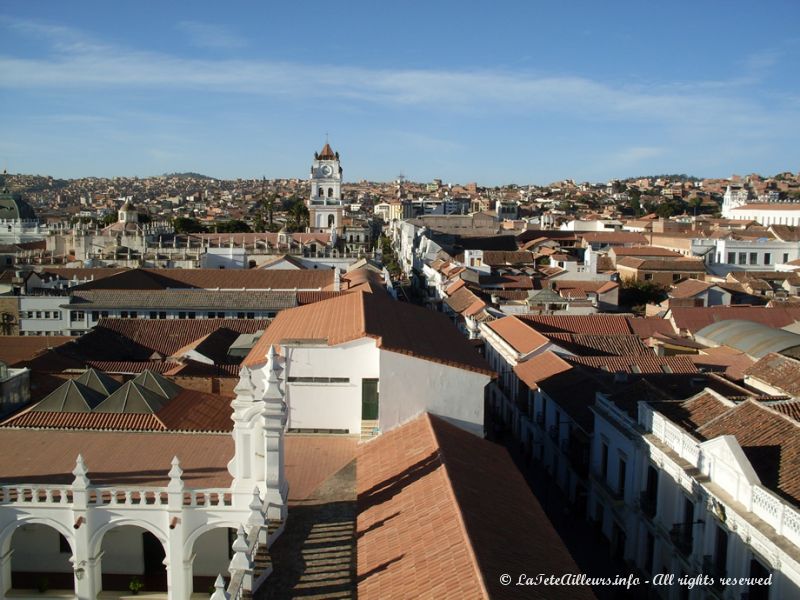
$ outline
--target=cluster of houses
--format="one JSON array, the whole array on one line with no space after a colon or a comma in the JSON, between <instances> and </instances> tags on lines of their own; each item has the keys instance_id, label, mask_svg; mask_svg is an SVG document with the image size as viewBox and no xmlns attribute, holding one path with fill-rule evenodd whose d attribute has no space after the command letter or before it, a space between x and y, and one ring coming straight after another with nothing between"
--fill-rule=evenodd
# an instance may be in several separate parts
<instances>
[{"instance_id":1,"label":"cluster of houses","mask_svg":"<svg viewBox=\"0 0 800 600\"><path fill-rule=\"evenodd\" d=\"M605 540L596 550L644 580L665 572L680 577L709 576L701 585L641 588L664 599L792 598L800 594L800 261L800 235L792 224L759 225L740 220L573 222L558 230L520 227L512 205L467 215L408 214L388 202L385 219L402 274L393 279L378 257L355 251L334 257L327 249L274 253L254 267L240 261L234 237L216 240L231 261L200 268L149 268L140 264L101 268L38 267L0 277L4 335L0 340L0 596L37 588L94 600L101 592L143 588L177 600L211 592L213 598L280 597L293 584L324 595L313 558L298 567L297 557L317 555L316 523L304 521L318 504L343 512L331 530L350 558L326 565L341 594L366 597L518 598L516 586L505 586L501 575L578 573L579 567L526 482L527 469L543 476L575 520ZM310 236L346 236L338 155L325 145L311 168ZM626 305L626 291L651 286L665 293L633 314ZM565 598L593 598L590 585L561 591ZM498 441L515 450L522 470Z\"/></svg>"}]
</instances>

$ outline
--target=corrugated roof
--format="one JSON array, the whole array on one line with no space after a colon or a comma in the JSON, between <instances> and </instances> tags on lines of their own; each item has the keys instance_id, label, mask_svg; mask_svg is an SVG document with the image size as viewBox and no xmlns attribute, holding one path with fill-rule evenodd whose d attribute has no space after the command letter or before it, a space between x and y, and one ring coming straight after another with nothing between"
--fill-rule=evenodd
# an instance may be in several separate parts
<instances>
[{"instance_id":1,"label":"corrugated roof","mask_svg":"<svg viewBox=\"0 0 800 600\"><path fill-rule=\"evenodd\" d=\"M779 352L800 346L800 335L781 329L777 329L751 321L732 319L711 324L696 332L694 336L697 341L711 346L724 345L732 347L744 352L754 359L759 359L772 352Z\"/></svg>"},{"instance_id":2,"label":"corrugated roof","mask_svg":"<svg viewBox=\"0 0 800 600\"><path fill-rule=\"evenodd\" d=\"M775 328L781 328L800 320L800 306L764 307L760 306L716 306L712 307L677 307L670 310L672 319L679 330L686 330L690 332L695 332L711 324L719 321L736 319L757 322Z\"/></svg>"}]
</instances>

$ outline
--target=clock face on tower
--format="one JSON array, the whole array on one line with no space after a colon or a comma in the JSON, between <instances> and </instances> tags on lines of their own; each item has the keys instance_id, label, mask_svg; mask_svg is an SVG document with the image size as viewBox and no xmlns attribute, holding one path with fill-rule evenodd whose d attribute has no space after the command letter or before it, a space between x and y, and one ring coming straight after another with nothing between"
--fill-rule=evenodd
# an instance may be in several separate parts
<instances>
[{"instance_id":1,"label":"clock face on tower","mask_svg":"<svg viewBox=\"0 0 800 600\"><path fill-rule=\"evenodd\" d=\"M329 165L324 165L321 169L322 174L326 177L330 177L332 175L333 171L332 167Z\"/></svg>"}]
</instances>

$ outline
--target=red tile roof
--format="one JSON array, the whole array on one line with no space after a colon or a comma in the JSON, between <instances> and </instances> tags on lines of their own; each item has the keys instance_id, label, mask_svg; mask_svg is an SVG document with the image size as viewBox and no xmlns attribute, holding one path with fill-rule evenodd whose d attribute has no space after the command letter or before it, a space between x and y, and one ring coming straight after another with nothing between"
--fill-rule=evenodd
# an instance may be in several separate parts
<instances>
[{"instance_id":1,"label":"red tile roof","mask_svg":"<svg viewBox=\"0 0 800 600\"><path fill-rule=\"evenodd\" d=\"M550 574L577 573L577 567L505 449L467 433L427 413L359 448L357 478L358 499L357 536L358 597L366 599L401 598L519 598L519 590L499 584L499 574L528 572L536 564L536 572ZM589 588L526 588L526 597L537 599L594 598Z\"/></svg>"},{"instance_id":2,"label":"red tile roof","mask_svg":"<svg viewBox=\"0 0 800 600\"><path fill-rule=\"evenodd\" d=\"M311 436L290 434L284 438L285 458L285 472L289 487L289 503L307 501L319 486L355 459L359 440L354 436L325 436L317 435Z\"/></svg>"},{"instance_id":3,"label":"red tile roof","mask_svg":"<svg viewBox=\"0 0 800 600\"><path fill-rule=\"evenodd\" d=\"M734 435L760 479L762 484L788 498L796 504L800 502L800 422L777 412L758 402L747 400L697 429L697 433L707 440L723 435Z\"/></svg>"},{"instance_id":4,"label":"red tile roof","mask_svg":"<svg viewBox=\"0 0 800 600\"><path fill-rule=\"evenodd\" d=\"M790 357L775 353L769 353L747 368L744 372L745 376L759 380L794 397L800 397L800 361Z\"/></svg>"},{"instance_id":5,"label":"red tile roof","mask_svg":"<svg viewBox=\"0 0 800 600\"><path fill-rule=\"evenodd\" d=\"M537 389L539 383L552 376L569 371L573 368L571 364L553 352L547 351L517 365L512 369L520 380L532 390Z\"/></svg>"},{"instance_id":6,"label":"red tile roof","mask_svg":"<svg viewBox=\"0 0 800 600\"><path fill-rule=\"evenodd\" d=\"M445 315L424 308L393 300L386 295L357 292L314 304L283 311L274 320L245 359L244 364L250 366L262 364L271 345L278 348L284 340L324 340L330 347L366 337L374 338L379 348L490 375L494 373Z\"/></svg>"},{"instance_id":7,"label":"red tile roof","mask_svg":"<svg viewBox=\"0 0 800 600\"><path fill-rule=\"evenodd\" d=\"M72 341L76 338L64 336L0 336L0 360L9 366L13 366L22 361L30 360L51 348L57 347Z\"/></svg>"},{"instance_id":8,"label":"red tile roof","mask_svg":"<svg viewBox=\"0 0 800 600\"><path fill-rule=\"evenodd\" d=\"M121 485L166 486L169 481L168 473L173 455L178 457L184 472L183 479L188 488L207 488L230 487L232 478L226 466L234 455L234 443L230 434L204 434L86 431L73 432L69 431L0 429L0 477L4 483L72 483L76 457L82 455L89 471L88 476L93 485Z\"/></svg>"},{"instance_id":9,"label":"red tile roof","mask_svg":"<svg viewBox=\"0 0 800 600\"><path fill-rule=\"evenodd\" d=\"M668 294L672 298L692 298L706 291L710 288L714 286L714 284L694 279L687 279L672 287Z\"/></svg>"},{"instance_id":10,"label":"red tile roof","mask_svg":"<svg viewBox=\"0 0 800 600\"><path fill-rule=\"evenodd\" d=\"M168 428L153 413L118 413L25 411L3 422L2 427L34 429L91 430L130 431L164 431Z\"/></svg>"},{"instance_id":11,"label":"red tile roof","mask_svg":"<svg viewBox=\"0 0 800 600\"><path fill-rule=\"evenodd\" d=\"M548 339L514 316L507 316L488 323L488 327L491 329L519 353L523 355L527 354L547 344Z\"/></svg>"},{"instance_id":12,"label":"red tile roof","mask_svg":"<svg viewBox=\"0 0 800 600\"><path fill-rule=\"evenodd\" d=\"M619 356L569 356L564 358L567 362L613 373L627 373L660 374L664 373L687 374L700 373L688 356L680 356L662 357L651 353L650 355Z\"/></svg>"},{"instance_id":13,"label":"red tile roof","mask_svg":"<svg viewBox=\"0 0 800 600\"><path fill-rule=\"evenodd\" d=\"M225 328L241 334L258 332L267 328L271 321L256 319L170 319L162 320L140 319L115 319L101 319L95 329L81 338L81 342L90 341L95 332L101 329L116 333L152 352L157 352L165 357L170 356L183 347L219 329Z\"/></svg>"},{"instance_id":14,"label":"red tile roof","mask_svg":"<svg viewBox=\"0 0 800 600\"><path fill-rule=\"evenodd\" d=\"M595 315L522 315L518 317L541 333L554 332L600 334L631 334L631 329L625 316L597 314Z\"/></svg>"},{"instance_id":15,"label":"red tile roof","mask_svg":"<svg viewBox=\"0 0 800 600\"><path fill-rule=\"evenodd\" d=\"M228 432L232 430L231 407L232 396L206 393L189 389L182 389L178 394L156 413L106 412L60 412L37 410L35 405L3 421L2 427L41 429L131 431L157 431Z\"/></svg>"},{"instance_id":16,"label":"red tile roof","mask_svg":"<svg viewBox=\"0 0 800 600\"><path fill-rule=\"evenodd\" d=\"M657 334L672 334L676 333L672 323L666 319L654 317L644 317L640 318L632 317L628 317L628 323L634 333L644 340Z\"/></svg>"}]
</instances>

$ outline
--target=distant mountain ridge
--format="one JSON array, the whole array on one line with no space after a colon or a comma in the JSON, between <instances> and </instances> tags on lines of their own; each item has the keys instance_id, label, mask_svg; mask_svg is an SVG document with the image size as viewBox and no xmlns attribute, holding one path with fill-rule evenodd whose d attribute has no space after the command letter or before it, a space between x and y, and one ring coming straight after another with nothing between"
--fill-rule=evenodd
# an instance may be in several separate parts
<instances>
[{"instance_id":1,"label":"distant mountain ridge","mask_svg":"<svg viewBox=\"0 0 800 600\"><path fill-rule=\"evenodd\" d=\"M193 172L183 172L179 173L166 173L162 175L163 177L178 178L193 179L197 179L216 180L217 178Z\"/></svg>"}]
</instances>

